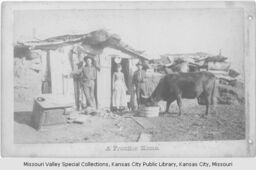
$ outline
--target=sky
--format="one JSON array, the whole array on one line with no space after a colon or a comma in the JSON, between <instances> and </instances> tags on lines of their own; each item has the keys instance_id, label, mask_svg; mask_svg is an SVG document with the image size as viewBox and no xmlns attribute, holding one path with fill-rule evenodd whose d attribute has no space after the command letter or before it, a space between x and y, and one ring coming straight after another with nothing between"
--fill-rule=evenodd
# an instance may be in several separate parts
<instances>
[{"instance_id":1,"label":"sky","mask_svg":"<svg viewBox=\"0 0 256 170\"><path fill-rule=\"evenodd\" d=\"M55 36L67 34L84 34L99 29L105 29L111 33L118 34L124 42L136 49L145 51L149 55L154 58L162 54L171 53L183 53L206 52L212 54L217 55L221 48L222 55L226 56L236 70L243 74L244 41L243 18L243 11L239 9L170 9L162 10L150 9L144 10L140 9L134 10L97 10L30 10L16 11L14 14L14 42L34 40L34 38L40 39L44 39Z\"/></svg>"}]
</instances>

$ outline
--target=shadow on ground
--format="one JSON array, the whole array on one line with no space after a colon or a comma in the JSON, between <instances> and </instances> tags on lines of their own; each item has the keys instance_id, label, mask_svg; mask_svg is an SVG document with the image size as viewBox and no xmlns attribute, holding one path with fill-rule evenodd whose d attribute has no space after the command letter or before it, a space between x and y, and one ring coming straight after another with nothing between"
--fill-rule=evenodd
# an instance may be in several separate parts
<instances>
[{"instance_id":1,"label":"shadow on ground","mask_svg":"<svg viewBox=\"0 0 256 170\"><path fill-rule=\"evenodd\" d=\"M15 122L19 123L20 124L25 124L33 128L32 122L31 120L32 112L30 111L23 111L19 112L14 112L14 118Z\"/></svg>"}]
</instances>

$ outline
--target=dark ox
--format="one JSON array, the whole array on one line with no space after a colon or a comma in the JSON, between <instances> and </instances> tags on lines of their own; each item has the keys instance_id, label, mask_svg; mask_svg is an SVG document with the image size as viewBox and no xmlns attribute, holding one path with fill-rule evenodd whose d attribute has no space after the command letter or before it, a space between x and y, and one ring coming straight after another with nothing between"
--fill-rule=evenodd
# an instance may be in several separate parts
<instances>
[{"instance_id":1,"label":"dark ox","mask_svg":"<svg viewBox=\"0 0 256 170\"><path fill-rule=\"evenodd\" d=\"M182 109L182 98L191 99L192 99L198 98L203 99L204 103L206 106L206 110L205 115L207 115L209 110L209 105L214 104L215 102L215 96L214 91L216 91L215 88L216 79L214 75L213 74L209 72L204 71L202 72L184 73L168 74L162 78L155 89L152 94L146 101L146 105L153 105L160 101L161 100L163 100L167 102L166 108L166 112L170 111L169 110L169 107L172 102L176 100L179 108L179 115L181 115ZM202 116L204 116L203 113Z\"/></svg>"}]
</instances>

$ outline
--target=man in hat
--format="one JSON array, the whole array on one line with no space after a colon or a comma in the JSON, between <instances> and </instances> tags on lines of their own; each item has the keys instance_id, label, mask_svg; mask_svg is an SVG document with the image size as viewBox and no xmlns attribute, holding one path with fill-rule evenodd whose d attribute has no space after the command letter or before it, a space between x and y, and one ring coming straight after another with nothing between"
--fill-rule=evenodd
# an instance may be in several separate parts
<instances>
[{"instance_id":1,"label":"man in hat","mask_svg":"<svg viewBox=\"0 0 256 170\"><path fill-rule=\"evenodd\" d=\"M143 70L143 65L141 61L140 61L136 64L138 68L138 70L134 72L136 73L134 73L132 82L134 85L136 89L136 94L138 106L142 104L141 95L143 93L144 81L146 77L146 73L144 69Z\"/></svg>"},{"instance_id":2,"label":"man in hat","mask_svg":"<svg viewBox=\"0 0 256 170\"><path fill-rule=\"evenodd\" d=\"M94 93L95 85L96 73L97 71L95 66L93 66L93 63L94 59L92 55L88 55L84 57L84 62L85 60L86 65L81 67L76 74L79 74L81 78L80 83L81 81L81 87L83 91L86 98L86 99L88 106L93 107L91 108L96 108L96 102Z\"/></svg>"}]
</instances>

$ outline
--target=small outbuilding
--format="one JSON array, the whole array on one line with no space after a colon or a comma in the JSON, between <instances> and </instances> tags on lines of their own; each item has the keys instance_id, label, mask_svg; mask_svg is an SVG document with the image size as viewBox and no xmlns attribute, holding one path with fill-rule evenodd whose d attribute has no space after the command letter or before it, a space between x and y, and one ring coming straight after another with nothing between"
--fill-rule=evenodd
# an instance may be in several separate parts
<instances>
[{"instance_id":1,"label":"small outbuilding","mask_svg":"<svg viewBox=\"0 0 256 170\"><path fill-rule=\"evenodd\" d=\"M132 79L133 73L136 69L136 63L140 60L147 60L147 58L143 56L143 53L134 49L122 41L120 37L115 34L111 34L104 30L98 30L87 34L73 35L66 35L54 37L43 40L36 41L18 42L14 50L14 54L19 57L20 51L27 54L27 59L34 60L33 56L30 54L41 54L36 57L40 59L40 70L42 78L42 87L41 93L61 94L66 96L73 100L77 109L79 109L81 103L84 103L84 98L80 91L78 79L74 76L71 76L71 72L79 68L81 65L83 58L88 54L95 56L95 65L98 69L96 82L95 93L98 108L111 108L112 88L112 75L118 60L123 68L123 72L125 76L125 82L128 89L127 97L133 104L134 94L132 84Z\"/></svg>"}]
</instances>

